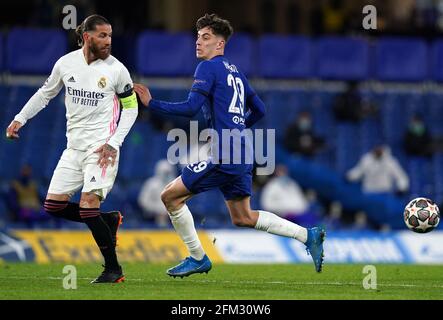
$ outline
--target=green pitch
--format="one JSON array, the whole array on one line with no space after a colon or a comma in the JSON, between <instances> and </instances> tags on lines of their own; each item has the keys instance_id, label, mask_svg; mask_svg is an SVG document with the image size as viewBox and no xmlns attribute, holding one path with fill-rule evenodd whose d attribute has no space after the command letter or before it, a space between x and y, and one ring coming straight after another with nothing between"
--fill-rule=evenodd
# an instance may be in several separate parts
<instances>
[{"instance_id":1,"label":"green pitch","mask_svg":"<svg viewBox=\"0 0 443 320\"><path fill-rule=\"evenodd\" d=\"M11 264L0 264L0 299L153 299L178 300L201 299L205 300L258 299L264 300L323 299L443 299L443 285L442 266L388 265L376 265L377 275L377 289L367 290L363 289L363 280L366 275L362 273L363 265L325 265L322 274L315 273L312 265L301 264L295 265L286 264L260 265L215 265L209 274L200 274L181 279L165 276L165 269L170 266L138 263L123 265L127 281L120 284L89 284L101 271L101 266L88 264L77 265L77 289L67 290L63 288L63 265Z\"/></svg>"}]
</instances>

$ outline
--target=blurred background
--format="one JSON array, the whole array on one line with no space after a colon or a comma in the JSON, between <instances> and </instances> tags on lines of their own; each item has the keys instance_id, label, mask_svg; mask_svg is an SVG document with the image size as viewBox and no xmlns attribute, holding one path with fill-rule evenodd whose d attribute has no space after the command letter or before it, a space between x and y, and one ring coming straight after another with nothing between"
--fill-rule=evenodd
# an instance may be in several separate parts
<instances>
[{"instance_id":1,"label":"blurred background","mask_svg":"<svg viewBox=\"0 0 443 320\"><path fill-rule=\"evenodd\" d=\"M255 176L252 206L274 212L305 226L324 224L330 230L400 230L406 228L402 216L404 205L416 196L428 197L440 204L443 200L443 8L443 0L232 0L220 1L212 0L66 1L44 0L26 1L0 1L0 127L4 130L26 102L43 83L58 58L77 47L74 31L62 29L64 5L76 6L78 24L88 15L97 13L106 17L113 26L113 54L128 67L134 80L149 85L155 98L173 101L186 100L197 61L195 57L195 21L206 13L216 13L232 22L235 32L227 47L226 56L243 71L267 106L268 114L256 127L276 130L276 170L273 176ZM18 142L0 138L0 228L83 228L80 224L52 220L41 209L53 171L66 145L64 95L63 90L48 106L25 126ZM166 141L167 130L174 128L189 129L189 119L175 117L165 117L141 108L139 118L124 142L118 175L113 189L103 205L103 210L123 210L126 228L171 228L170 224L159 198L162 187L182 170L164 161L171 142ZM193 198L189 204L198 228L231 228L230 219L220 192L214 191ZM376 29L364 30L362 8L369 3L377 9ZM199 121L199 129L206 128L200 114L193 119ZM199 146L191 145L190 151L193 155Z\"/></svg>"}]
</instances>

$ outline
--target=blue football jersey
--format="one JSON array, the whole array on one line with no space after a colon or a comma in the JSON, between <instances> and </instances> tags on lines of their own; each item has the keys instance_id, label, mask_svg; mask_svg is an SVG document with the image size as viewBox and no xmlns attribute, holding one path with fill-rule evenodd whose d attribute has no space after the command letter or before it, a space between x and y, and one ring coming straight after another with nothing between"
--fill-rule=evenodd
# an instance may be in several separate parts
<instances>
[{"instance_id":1,"label":"blue football jersey","mask_svg":"<svg viewBox=\"0 0 443 320\"><path fill-rule=\"evenodd\" d=\"M248 115L247 101L256 94L250 86L248 81L235 65L230 63L224 56L217 56L209 60L202 61L197 67L194 76L194 80L191 91L199 93L207 97L207 98L202 108L208 127L213 129L217 133L218 141L212 141L211 155L214 161L218 161L223 164L223 167L230 167L225 165L252 164L253 160L253 153L251 131L245 132L246 124L246 119Z\"/></svg>"},{"instance_id":2,"label":"blue football jersey","mask_svg":"<svg viewBox=\"0 0 443 320\"><path fill-rule=\"evenodd\" d=\"M202 109L211 136L211 154L212 162L219 164L218 168L224 172L231 174L239 174L251 169L254 161L253 150L253 130L245 130L254 124L265 115L265 107L263 103L250 86L245 76L223 56L216 56L211 59L203 61L197 66L194 76L194 81L187 100L180 102L168 102L154 99L150 100L149 107L154 110L162 113L192 117Z\"/></svg>"}]
</instances>

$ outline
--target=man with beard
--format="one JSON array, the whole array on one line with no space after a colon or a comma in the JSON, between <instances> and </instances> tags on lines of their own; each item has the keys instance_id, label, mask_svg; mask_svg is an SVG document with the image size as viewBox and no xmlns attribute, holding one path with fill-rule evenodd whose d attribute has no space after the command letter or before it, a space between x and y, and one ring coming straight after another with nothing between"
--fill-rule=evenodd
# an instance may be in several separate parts
<instances>
[{"instance_id":1,"label":"man with beard","mask_svg":"<svg viewBox=\"0 0 443 320\"><path fill-rule=\"evenodd\" d=\"M76 31L81 49L69 53L61 57L55 64L51 74L42 87L33 95L7 128L6 136L11 139L17 139L19 129L47 105L65 85L65 96L67 127L67 146L60 159L51 180L44 206L46 212L56 217L87 224L104 258L104 272L91 283L112 283L124 281L122 269L118 262L115 248L118 228L123 217L119 211L100 213L100 203L104 201L111 189L117 174L119 158L119 149L136 119L138 112L137 100L133 88L133 83L126 67L114 57L110 55L111 49L112 27L105 17L93 14L85 19ZM72 195L82 188L80 203L69 202ZM117 126L121 105L122 109L120 120Z\"/></svg>"}]
</instances>

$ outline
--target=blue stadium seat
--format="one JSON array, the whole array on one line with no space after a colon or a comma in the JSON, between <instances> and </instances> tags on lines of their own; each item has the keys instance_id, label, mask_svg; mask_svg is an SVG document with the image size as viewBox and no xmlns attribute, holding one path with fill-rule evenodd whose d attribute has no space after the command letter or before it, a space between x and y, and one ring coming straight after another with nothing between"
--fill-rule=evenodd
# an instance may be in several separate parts
<instances>
[{"instance_id":1,"label":"blue stadium seat","mask_svg":"<svg viewBox=\"0 0 443 320\"><path fill-rule=\"evenodd\" d=\"M283 91L276 91L270 91L266 94L263 97L265 103L268 111L264 120L266 124L267 128L276 130L276 135L277 139L283 138L286 129L290 123L294 121L298 113L308 105L302 103L302 99L296 99L291 92Z\"/></svg>"},{"instance_id":2,"label":"blue stadium seat","mask_svg":"<svg viewBox=\"0 0 443 320\"><path fill-rule=\"evenodd\" d=\"M259 75L270 78L307 78L312 76L312 58L311 41L309 38L300 36L287 36L265 35L260 38L259 43L259 61L258 63Z\"/></svg>"},{"instance_id":3,"label":"blue stadium seat","mask_svg":"<svg viewBox=\"0 0 443 320\"><path fill-rule=\"evenodd\" d=\"M324 79L347 80L360 80L368 78L369 64L369 48L366 40L346 37L322 37L315 43L316 53L316 75Z\"/></svg>"},{"instance_id":4,"label":"blue stadium seat","mask_svg":"<svg viewBox=\"0 0 443 320\"><path fill-rule=\"evenodd\" d=\"M397 145L401 145L404 134L408 123L413 114L419 112L426 116L428 107L425 103L423 95L417 93L391 92L383 94L380 105L380 109L382 128L386 142L394 146Z\"/></svg>"},{"instance_id":5,"label":"blue stadium seat","mask_svg":"<svg viewBox=\"0 0 443 320\"><path fill-rule=\"evenodd\" d=\"M3 36L0 32L0 71L3 71L4 65L4 45L3 40L4 42Z\"/></svg>"},{"instance_id":6,"label":"blue stadium seat","mask_svg":"<svg viewBox=\"0 0 443 320\"><path fill-rule=\"evenodd\" d=\"M427 79L428 75L428 67L427 63L429 59L428 54L428 49L424 40L414 38L402 39L404 38L385 37L377 41L375 52L375 59L376 76L379 80L392 81L421 81Z\"/></svg>"},{"instance_id":7,"label":"blue stadium seat","mask_svg":"<svg viewBox=\"0 0 443 320\"><path fill-rule=\"evenodd\" d=\"M257 51L256 44L252 38L252 37L244 33L238 33L233 35L228 44L225 51L225 55L229 62L237 66L241 72L242 72L248 77L256 74L255 66L256 62L255 59L255 55Z\"/></svg>"},{"instance_id":8,"label":"blue stadium seat","mask_svg":"<svg viewBox=\"0 0 443 320\"><path fill-rule=\"evenodd\" d=\"M432 81L433 80L441 82L443 81L443 39L439 39L434 42L431 46L430 51L431 49L431 56L430 67Z\"/></svg>"},{"instance_id":9,"label":"blue stadium seat","mask_svg":"<svg viewBox=\"0 0 443 320\"><path fill-rule=\"evenodd\" d=\"M440 204L443 202L443 155L440 151L433 156L432 163L433 169L432 178L433 176L434 194L435 198L433 200Z\"/></svg>"},{"instance_id":10,"label":"blue stadium seat","mask_svg":"<svg viewBox=\"0 0 443 320\"><path fill-rule=\"evenodd\" d=\"M304 108L311 112L313 117L314 125L314 131L319 135L325 138L330 137L331 130L334 130L335 124L334 116L332 110L332 105L334 97L337 93L328 91L318 91L309 93L304 95L309 96L309 100L304 103ZM300 100L300 94L299 97Z\"/></svg>"},{"instance_id":11,"label":"blue stadium seat","mask_svg":"<svg viewBox=\"0 0 443 320\"><path fill-rule=\"evenodd\" d=\"M367 119L362 122L359 127L360 139L360 147L363 153L369 151L378 144L383 141L381 133L382 129L380 123L377 119L371 118L372 119Z\"/></svg>"},{"instance_id":12,"label":"blue stadium seat","mask_svg":"<svg viewBox=\"0 0 443 320\"><path fill-rule=\"evenodd\" d=\"M7 86L0 85L0 101L3 101L4 103L9 102L9 94L10 88L11 87ZM0 108L0 118L1 119L3 119L5 110L5 108ZM0 125L3 122L0 120ZM6 119L6 121L8 120L10 119Z\"/></svg>"},{"instance_id":13,"label":"blue stadium seat","mask_svg":"<svg viewBox=\"0 0 443 320\"><path fill-rule=\"evenodd\" d=\"M6 67L11 73L24 74L49 74L53 66L58 59L66 53L67 49L67 43L66 34L62 31L58 30L44 29L18 28L14 28L9 33L7 38L6 59Z\"/></svg>"},{"instance_id":14,"label":"blue stadium seat","mask_svg":"<svg viewBox=\"0 0 443 320\"><path fill-rule=\"evenodd\" d=\"M343 123L337 125L335 134L336 136L336 151L335 168L339 173L344 174L350 169L357 164L360 159L362 153L360 149L359 138L359 129L358 125L354 124Z\"/></svg>"},{"instance_id":15,"label":"blue stadium seat","mask_svg":"<svg viewBox=\"0 0 443 320\"><path fill-rule=\"evenodd\" d=\"M429 126L430 132L432 136L443 136L443 125L442 127L443 119L443 114L442 110L443 102L443 94L439 93L432 93L428 95L427 100L428 102L426 104L428 107L429 112L424 114L427 118L426 122Z\"/></svg>"},{"instance_id":16,"label":"blue stadium seat","mask_svg":"<svg viewBox=\"0 0 443 320\"><path fill-rule=\"evenodd\" d=\"M195 41L190 33L170 33L150 31L145 31L139 35L137 46L136 63L137 71L144 76L192 76L197 63L195 52Z\"/></svg>"},{"instance_id":17,"label":"blue stadium seat","mask_svg":"<svg viewBox=\"0 0 443 320\"><path fill-rule=\"evenodd\" d=\"M429 161L423 158L415 157L411 157L408 159L407 166L405 169L409 177L410 181L410 192L413 197L426 196L432 198L433 192L432 181L433 183L432 176L433 166Z\"/></svg>"},{"instance_id":18,"label":"blue stadium seat","mask_svg":"<svg viewBox=\"0 0 443 320\"><path fill-rule=\"evenodd\" d=\"M148 150L147 143L152 135L152 130L146 123L140 122L136 122L127 136L121 149L119 174L121 178L129 180L138 178L142 178L151 175L153 168L149 167L148 160L150 150Z\"/></svg>"}]
</instances>

